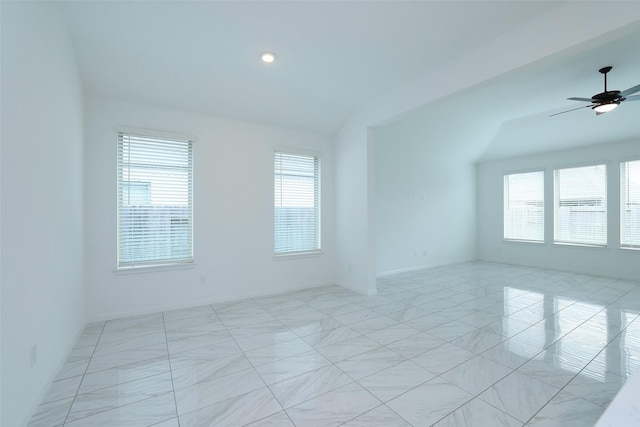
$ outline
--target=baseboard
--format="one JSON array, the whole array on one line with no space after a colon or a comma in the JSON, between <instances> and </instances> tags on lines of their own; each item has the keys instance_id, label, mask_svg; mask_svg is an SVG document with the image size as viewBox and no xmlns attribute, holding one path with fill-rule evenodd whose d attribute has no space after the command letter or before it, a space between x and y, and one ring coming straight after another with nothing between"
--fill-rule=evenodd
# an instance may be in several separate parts
<instances>
[{"instance_id":1,"label":"baseboard","mask_svg":"<svg viewBox=\"0 0 640 427\"><path fill-rule=\"evenodd\" d=\"M48 375L48 379L44 388L40 392L34 405L26 415L26 419L22 418L19 422L20 427L27 427L33 417L36 413L38 408L48 392L50 387L69 357L80 337L89 323L83 323L76 332L75 337L74 337L63 358L57 364L53 372Z\"/></svg>"},{"instance_id":2,"label":"baseboard","mask_svg":"<svg viewBox=\"0 0 640 427\"><path fill-rule=\"evenodd\" d=\"M553 271L566 273L583 274L591 276L608 278L620 280L636 282L638 281L638 277L632 276L634 277L623 275L617 275L614 273L601 271L596 269L591 269L579 271L574 269L565 269L554 266L545 265L542 263L518 263L496 259L480 258L476 261L500 264L514 266L535 268Z\"/></svg>"},{"instance_id":3,"label":"baseboard","mask_svg":"<svg viewBox=\"0 0 640 427\"><path fill-rule=\"evenodd\" d=\"M387 276L429 269L466 263L479 261L481 260L475 259L462 260L432 264L428 264L406 268L393 270L389 270L377 273L375 277L381 278Z\"/></svg>"},{"instance_id":4,"label":"baseboard","mask_svg":"<svg viewBox=\"0 0 640 427\"><path fill-rule=\"evenodd\" d=\"M160 312L184 309L198 306L223 303L253 298L260 298L290 292L294 292L302 290L331 285L335 285L335 282L321 283L310 285L305 285L290 287L285 289L277 290L270 289L268 293L253 292L249 292L242 294L235 295L229 298L223 298L205 301L201 300L195 300L186 303L162 305L151 308L147 308L140 310L131 310L104 314L91 318L89 323L101 322L128 317L146 315Z\"/></svg>"}]
</instances>

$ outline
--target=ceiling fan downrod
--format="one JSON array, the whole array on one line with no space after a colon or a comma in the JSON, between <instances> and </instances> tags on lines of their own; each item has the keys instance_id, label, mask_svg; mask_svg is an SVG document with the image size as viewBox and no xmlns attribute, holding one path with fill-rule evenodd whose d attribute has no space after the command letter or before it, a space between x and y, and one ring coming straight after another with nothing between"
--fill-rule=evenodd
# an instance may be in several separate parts
<instances>
[{"instance_id":1,"label":"ceiling fan downrod","mask_svg":"<svg viewBox=\"0 0 640 427\"><path fill-rule=\"evenodd\" d=\"M604 93L606 93L608 91L607 86L607 73L611 71L612 67L611 66L607 66L600 69L599 72L604 75Z\"/></svg>"}]
</instances>

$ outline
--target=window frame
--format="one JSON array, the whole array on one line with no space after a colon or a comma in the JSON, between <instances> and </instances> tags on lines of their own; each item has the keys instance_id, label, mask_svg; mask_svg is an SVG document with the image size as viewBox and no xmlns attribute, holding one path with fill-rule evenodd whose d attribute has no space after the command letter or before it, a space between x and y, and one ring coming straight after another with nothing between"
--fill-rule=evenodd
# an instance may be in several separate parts
<instances>
[{"instance_id":1,"label":"window frame","mask_svg":"<svg viewBox=\"0 0 640 427\"><path fill-rule=\"evenodd\" d=\"M116 267L115 272L120 273L145 271L150 269L183 268L195 265L194 250L194 194L193 190L194 184L194 150L196 139L190 135L146 129L125 127L118 127L116 133L116 221L117 225L116 238ZM124 150L124 137L143 139L156 140L185 145L187 162L184 166L187 176L187 185L186 194L182 193L187 199L187 227L182 227L186 232L186 240L188 244L185 256L177 257L165 257L159 258L150 257L140 260L123 259L124 242L123 235L123 223L121 213L123 206L122 193L124 185L122 168L128 167L129 163L122 160L121 150ZM171 248L170 241L165 248ZM169 218L172 224L174 218Z\"/></svg>"},{"instance_id":2,"label":"window frame","mask_svg":"<svg viewBox=\"0 0 640 427\"><path fill-rule=\"evenodd\" d=\"M321 153L314 151L303 150L286 147L275 147L273 150L272 162L273 180L273 195L272 199L273 203L273 244L272 246L274 259L289 259L299 257L314 256L323 254L322 243L322 167L323 162ZM276 187L278 176L276 165L278 155L293 156L312 158L315 164L314 168L315 172L314 177L314 213L315 221L314 225L315 233L315 243L313 248L305 248L297 250L277 250L278 238L278 231L282 229L278 225L277 220L278 220L276 211L277 207L276 201L277 191Z\"/></svg>"},{"instance_id":3,"label":"window frame","mask_svg":"<svg viewBox=\"0 0 640 427\"><path fill-rule=\"evenodd\" d=\"M607 248L609 243L608 233L609 229L609 206L608 182L609 166L609 162L605 161L559 167L554 168L552 172L553 182L553 241L554 245L566 246L590 247L595 248ZM604 201L602 205L604 208L604 233L603 231L604 242L600 243L566 240L558 238L560 197L559 192L559 178L558 173L563 170L586 168L604 166L604 171L603 175L604 179Z\"/></svg>"},{"instance_id":4,"label":"window frame","mask_svg":"<svg viewBox=\"0 0 640 427\"><path fill-rule=\"evenodd\" d=\"M637 251L640 250L640 243L636 244L629 244L625 243L625 214L627 207L627 198L628 192L625 190L629 180L624 178L629 176L624 174L626 170L625 164L632 163L638 163L640 166L640 158L635 157L620 161L619 165L620 181L620 230L619 228L620 236L620 249L627 250L633 250ZM636 233L640 236L640 229Z\"/></svg>"},{"instance_id":5,"label":"window frame","mask_svg":"<svg viewBox=\"0 0 640 427\"><path fill-rule=\"evenodd\" d=\"M536 244L544 244L546 240L545 238L546 214L545 210L546 202L545 186L546 174L546 169L534 169L530 170L509 172L503 174L503 241L508 242L533 243ZM529 239L518 237L507 237L507 206L509 201L507 198L508 187L511 187L507 183L508 177L515 175L519 175L534 174L534 173L543 175L542 176L541 184L542 182L541 192L542 204L541 208L542 224L541 223L542 234L541 239Z\"/></svg>"}]
</instances>

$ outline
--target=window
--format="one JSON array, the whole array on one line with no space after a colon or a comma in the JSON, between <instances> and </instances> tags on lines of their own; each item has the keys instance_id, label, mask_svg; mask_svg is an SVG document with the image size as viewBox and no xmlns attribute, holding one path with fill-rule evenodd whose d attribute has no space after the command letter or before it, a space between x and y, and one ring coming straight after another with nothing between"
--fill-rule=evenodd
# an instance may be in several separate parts
<instances>
[{"instance_id":1,"label":"window","mask_svg":"<svg viewBox=\"0 0 640 427\"><path fill-rule=\"evenodd\" d=\"M640 248L640 160L630 161L621 163L621 246L628 248Z\"/></svg>"},{"instance_id":2,"label":"window","mask_svg":"<svg viewBox=\"0 0 640 427\"><path fill-rule=\"evenodd\" d=\"M606 183L606 165L596 165L591 166L554 170L555 242L560 243L592 245L599 245L603 246L607 244L607 206Z\"/></svg>"},{"instance_id":3,"label":"window","mask_svg":"<svg viewBox=\"0 0 640 427\"><path fill-rule=\"evenodd\" d=\"M510 240L544 242L544 171L537 171L528 173L509 174L504 176L504 238Z\"/></svg>"},{"instance_id":4,"label":"window","mask_svg":"<svg viewBox=\"0 0 640 427\"><path fill-rule=\"evenodd\" d=\"M180 139L124 132L118 132L117 187L117 205L118 237L117 268L193 262L192 217L192 154L193 142L187 139Z\"/></svg>"},{"instance_id":5,"label":"window","mask_svg":"<svg viewBox=\"0 0 640 427\"><path fill-rule=\"evenodd\" d=\"M280 152L274 152L274 204L275 254L285 254L320 251L320 160L318 156Z\"/></svg>"}]
</instances>

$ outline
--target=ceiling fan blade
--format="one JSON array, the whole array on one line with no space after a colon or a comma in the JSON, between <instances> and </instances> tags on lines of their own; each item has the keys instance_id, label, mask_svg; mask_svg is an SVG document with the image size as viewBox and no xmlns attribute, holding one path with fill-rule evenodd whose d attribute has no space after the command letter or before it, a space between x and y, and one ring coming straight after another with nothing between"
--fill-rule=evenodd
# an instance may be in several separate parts
<instances>
[{"instance_id":1,"label":"ceiling fan blade","mask_svg":"<svg viewBox=\"0 0 640 427\"><path fill-rule=\"evenodd\" d=\"M557 113L552 114L547 117L552 117L558 115L574 111L580 109L590 107L592 107L592 105L586 105L582 106L568 110Z\"/></svg>"},{"instance_id":2,"label":"ceiling fan blade","mask_svg":"<svg viewBox=\"0 0 640 427\"><path fill-rule=\"evenodd\" d=\"M566 98L569 100L581 101L588 102L592 103L592 99L590 98L570 97L572 98Z\"/></svg>"},{"instance_id":3,"label":"ceiling fan blade","mask_svg":"<svg viewBox=\"0 0 640 427\"><path fill-rule=\"evenodd\" d=\"M640 101L640 95L635 95L627 97L626 96L625 102L628 101Z\"/></svg>"},{"instance_id":4,"label":"ceiling fan blade","mask_svg":"<svg viewBox=\"0 0 640 427\"><path fill-rule=\"evenodd\" d=\"M624 96L630 95L636 92L640 91L640 84L635 86L634 86L621 92L620 95L622 97L626 97Z\"/></svg>"}]
</instances>

